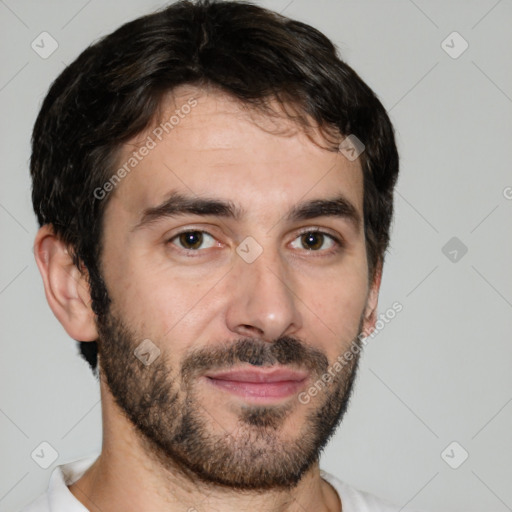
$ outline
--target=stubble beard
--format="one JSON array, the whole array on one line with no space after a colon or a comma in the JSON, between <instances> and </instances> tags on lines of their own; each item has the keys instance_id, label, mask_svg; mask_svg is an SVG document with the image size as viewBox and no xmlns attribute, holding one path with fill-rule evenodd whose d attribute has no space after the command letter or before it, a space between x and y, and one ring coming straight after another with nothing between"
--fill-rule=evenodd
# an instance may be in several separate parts
<instances>
[{"instance_id":1,"label":"stubble beard","mask_svg":"<svg viewBox=\"0 0 512 512\"><path fill-rule=\"evenodd\" d=\"M283 404L273 406L247 405L232 410L237 416L235 427L228 425L232 412L222 411L217 420L205 407L197 385L199 376L207 370L219 368L227 369L240 363L249 363L257 366L290 365L311 371L312 382L320 382L330 367L324 354L291 337L282 337L272 343L246 338L230 344L196 351L187 356L180 369L173 368L167 353L161 348L161 355L146 367L133 353L141 339L118 317L109 312L98 317L100 378L105 381L117 405L133 425L148 456L172 474L178 473L192 481L200 480L205 484L244 490L290 489L296 486L304 475L318 460L321 452L341 421L347 409L358 368L359 352L336 373L328 384L305 406L294 396ZM310 408L296 433L283 437L283 425L296 410L303 407ZM358 344L359 339L355 338L351 344Z\"/></svg>"}]
</instances>

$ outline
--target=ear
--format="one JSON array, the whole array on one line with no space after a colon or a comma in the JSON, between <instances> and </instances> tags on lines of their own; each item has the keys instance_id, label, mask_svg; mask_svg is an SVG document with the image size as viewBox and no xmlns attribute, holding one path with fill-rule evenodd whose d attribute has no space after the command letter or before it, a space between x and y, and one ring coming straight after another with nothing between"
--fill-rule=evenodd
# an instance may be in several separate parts
<instances>
[{"instance_id":1,"label":"ear","mask_svg":"<svg viewBox=\"0 0 512 512\"><path fill-rule=\"evenodd\" d=\"M377 318L377 313L378 299L382 276L382 262L378 262L374 272L373 278L368 293L367 303L365 309L362 331L365 336L369 336L375 329Z\"/></svg>"},{"instance_id":2,"label":"ear","mask_svg":"<svg viewBox=\"0 0 512 512\"><path fill-rule=\"evenodd\" d=\"M66 245L54 233L51 225L45 225L40 228L36 236L34 244L34 255L43 280L46 298L51 309L68 334L77 341L94 341L98 338L95 321L95 315L92 310L89 286L87 280L87 274L85 268L82 273L74 264Z\"/></svg>"}]
</instances>

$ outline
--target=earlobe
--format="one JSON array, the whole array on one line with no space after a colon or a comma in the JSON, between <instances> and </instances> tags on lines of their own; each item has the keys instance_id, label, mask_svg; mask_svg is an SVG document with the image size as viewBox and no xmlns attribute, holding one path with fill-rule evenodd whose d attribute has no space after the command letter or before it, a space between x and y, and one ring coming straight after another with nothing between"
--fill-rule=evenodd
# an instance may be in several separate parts
<instances>
[{"instance_id":1,"label":"earlobe","mask_svg":"<svg viewBox=\"0 0 512 512\"><path fill-rule=\"evenodd\" d=\"M380 262L376 268L373 279L368 294L367 302L364 315L363 328L363 332L367 337L374 331L377 319L377 314L378 300L382 276L382 265Z\"/></svg>"},{"instance_id":2,"label":"earlobe","mask_svg":"<svg viewBox=\"0 0 512 512\"><path fill-rule=\"evenodd\" d=\"M92 310L89 288L85 272L81 272L75 265L65 243L54 234L51 225L45 225L39 229L34 244L34 255L43 280L46 298L51 309L68 334L74 339L80 341L94 341L98 338L95 321L95 316Z\"/></svg>"}]
</instances>

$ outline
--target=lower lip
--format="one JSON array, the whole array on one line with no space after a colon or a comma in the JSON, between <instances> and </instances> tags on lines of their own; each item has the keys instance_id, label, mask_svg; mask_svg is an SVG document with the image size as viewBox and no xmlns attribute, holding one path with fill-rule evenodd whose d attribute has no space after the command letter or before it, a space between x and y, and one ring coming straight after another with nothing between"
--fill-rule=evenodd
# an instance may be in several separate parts
<instances>
[{"instance_id":1,"label":"lower lip","mask_svg":"<svg viewBox=\"0 0 512 512\"><path fill-rule=\"evenodd\" d=\"M247 382L224 380L207 377L207 380L216 387L241 397L248 399L254 399L260 401L269 401L286 398L299 392L305 383L306 379L299 381L284 381L257 383L253 382Z\"/></svg>"}]
</instances>

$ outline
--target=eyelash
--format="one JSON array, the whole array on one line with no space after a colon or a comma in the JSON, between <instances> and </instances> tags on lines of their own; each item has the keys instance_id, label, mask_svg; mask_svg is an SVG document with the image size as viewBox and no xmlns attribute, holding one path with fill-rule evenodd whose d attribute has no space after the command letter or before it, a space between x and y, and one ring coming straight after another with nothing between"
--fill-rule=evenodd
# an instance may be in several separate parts
<instances>
[{"instance_id":1,"label":"eyelash","mask_svg":"<svg viewBox=\"0 0 512 512\"><path fill-rule=\"evenodd\" d=\"M304 252L309 253L321 253L314 256L317 257L321 257L335 254L345 247L345 243L342 239L337 237L318 228L308 228L298 233L293 241L294 241L304 235L311 233L323 235L334 242L334 247L328 250L313 250L303 249ZM189 233L198 233L205 234L215 239L215 237L205 230L197 229L187 229L177 233L167 240L166 239L166 244L172 244L173 241L177 239L182 235ZM176 247L190 257L196 257L201 255L199 254L206 249L187 249L177 246Z\"/></svg>"}]
</instances>

